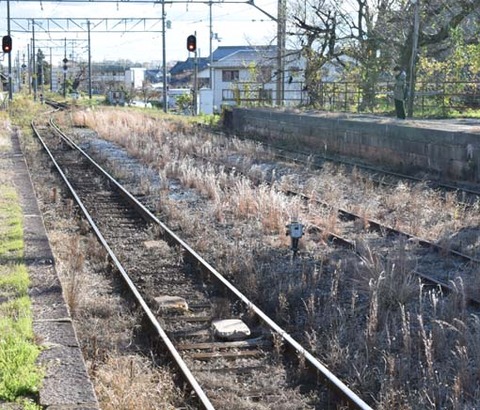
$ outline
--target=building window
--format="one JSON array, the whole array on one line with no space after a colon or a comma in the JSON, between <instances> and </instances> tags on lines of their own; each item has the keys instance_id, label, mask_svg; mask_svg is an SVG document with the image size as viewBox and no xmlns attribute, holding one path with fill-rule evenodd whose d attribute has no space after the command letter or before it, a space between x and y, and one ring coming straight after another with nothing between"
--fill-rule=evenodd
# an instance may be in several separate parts
<instances>
[{"instance_id":1,"label":"building window","mask_svg":"<svg viewBox=\"0 0 480 410\"><path fill-rule=\"evenodd\" d=\"M239 70L223 70L222 73L222 80L223 82L227 82L238 81L239 79Z\"/></svg>"}]
</instances>

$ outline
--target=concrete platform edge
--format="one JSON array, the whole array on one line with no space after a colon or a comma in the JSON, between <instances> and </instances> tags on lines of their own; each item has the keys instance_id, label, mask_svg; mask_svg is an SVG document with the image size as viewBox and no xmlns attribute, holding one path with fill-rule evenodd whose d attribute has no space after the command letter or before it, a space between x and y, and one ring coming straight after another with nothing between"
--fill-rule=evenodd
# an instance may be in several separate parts
<instances>
[{"instance_id":1,"label":"concrete platform edge","mask_svg":"<svg viewBox=\"0 0 480 410\"><path fill-rule=\"evenodd\" d=\"M30 173L16 132L11 132L11 139L13 151L10 157L14 171L14 181L23 212L25 259L31 282L29 293L32 303L34 333L44 348L37 361L45 370L45 378L39 393L40 405L49 410L73 409L96 410L100 408L88 373L68 309L63 296L61 284L55 266L55 262L46 231L42 215L39 209Z\"/></svg>"}]
</instances>

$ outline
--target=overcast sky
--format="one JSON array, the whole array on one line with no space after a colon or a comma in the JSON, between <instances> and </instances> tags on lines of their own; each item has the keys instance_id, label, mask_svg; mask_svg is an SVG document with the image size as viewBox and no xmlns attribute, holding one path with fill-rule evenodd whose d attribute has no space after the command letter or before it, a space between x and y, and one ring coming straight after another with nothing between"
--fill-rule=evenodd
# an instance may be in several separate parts
<instances>
[{"instance_id":1,"label":"overcast sky","mask_svg":"<svg viewBox=\"0 0 480 410\"><path fill-rule=\"evenodd\" d=\"M75 3L63 1L21 1L10 0L10 12L14 59L20 52L20 59L27 54L27 45L32 37L32 32L18 32L19 27L28 27L28 22L20 19L38 19L39 24L45 18L75 18L78 25L86 26L86 18L152 18L159 19L157 30L161 31L162 4L129 2L124 0L117 3L87 2ZM275 44L276 32L276 23L263 13L245 2L238 1L238 3L214 3L212 7L212 31L220 40L212 40L213 51L219 46L243 45L247 44L258 45ZM166 0L165 4L166 20L171 22L171 28L166 30L166 47L167 61L184 60L189 56L186 46L186 36L197 32L197 46L200 56L205 57L209 55L210 21L210 9L207 3L197 4ZM134 62L148 62L153 60L162 61L162 33L99 33L92 29L91 34L91 52L93 61L128 59ZM48 59L51 47L54 65L63 58L63 41L67 37L67 58L83 59L87 62L87 33L61 33L49 35L36 24L35 30L36 46L41 48ZM255 4L270 15L277 17L277 0L255 0ZM4 36L7 32L7 1L0 0L0 30ZM15 19L20 22L23 26L16 24Z\"/></svg>"}]
</instances>

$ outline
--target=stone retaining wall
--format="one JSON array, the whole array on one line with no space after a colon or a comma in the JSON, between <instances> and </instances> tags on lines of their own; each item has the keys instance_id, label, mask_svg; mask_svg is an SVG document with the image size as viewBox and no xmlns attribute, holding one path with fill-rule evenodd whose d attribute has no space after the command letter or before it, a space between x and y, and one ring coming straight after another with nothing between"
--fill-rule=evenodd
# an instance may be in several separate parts
<instances>
[{"instance_id":1,"label":"stone retaining wall","mask_svg":"<svg viewBox=\"0 0 480 410\"><path fill-rule=\"evenodd\" d=\"M424 172L440 177L460 181L476 182L480 180L480 122L465 120L433 120L429 121L411 120L401 120L376 116L314 112L286 111L271 109L234 108L226 116L225 125L229 131L240 135L255 136L256 138L318 153L336 154L363 159L374 165L388 165L392 170L409 174Z\"/></svg>"}]
</instances>

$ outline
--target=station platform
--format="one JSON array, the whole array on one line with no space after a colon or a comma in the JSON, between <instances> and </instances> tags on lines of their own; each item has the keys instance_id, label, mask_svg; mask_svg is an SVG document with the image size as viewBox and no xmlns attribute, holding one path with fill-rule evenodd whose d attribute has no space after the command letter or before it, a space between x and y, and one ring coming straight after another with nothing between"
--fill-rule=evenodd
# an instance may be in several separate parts
<instances>
[{"instance_id":1,"label":"station platform","mask_svg":"<svg viewBox=\"0 0 480 410\"><path fill-rule=\"evenodd\" d=\"M390 170L410 175L421 173L427 174L439 179L461 182L476 183L480 181L480 120L472 119L425 120L412 118L403 120L391 117L363 114L337 113L310 110L255 108L234 107L226 118L226 128L230 133L247 136L260 140L327 155L341 155L352 159L356 158L375 166L388 166Z\"/></svg>"},{"instance_id":2,"label":"station platform","mask_svg":"<svg viewBox=\"0 0 480 410\"><path fill-rule=\"evenodd\" d=\"M54 257L49 243L42 216L37 201L25 159L20 147L18 136L12 129L9 141L2 141L5 137L0 136L0 172L7 185L15 188L23 216L24 257L22 262L27 268L30 279L29 295L32 304L33 326L35 337L42 349L37 361L39 366L44 369L45 375L39 394L39 405L46 409L98 410L99 406L92 384L88 376L82 354L69 312L63 296L61 284L56 270Z\"/></svg>"}]
</instances>

